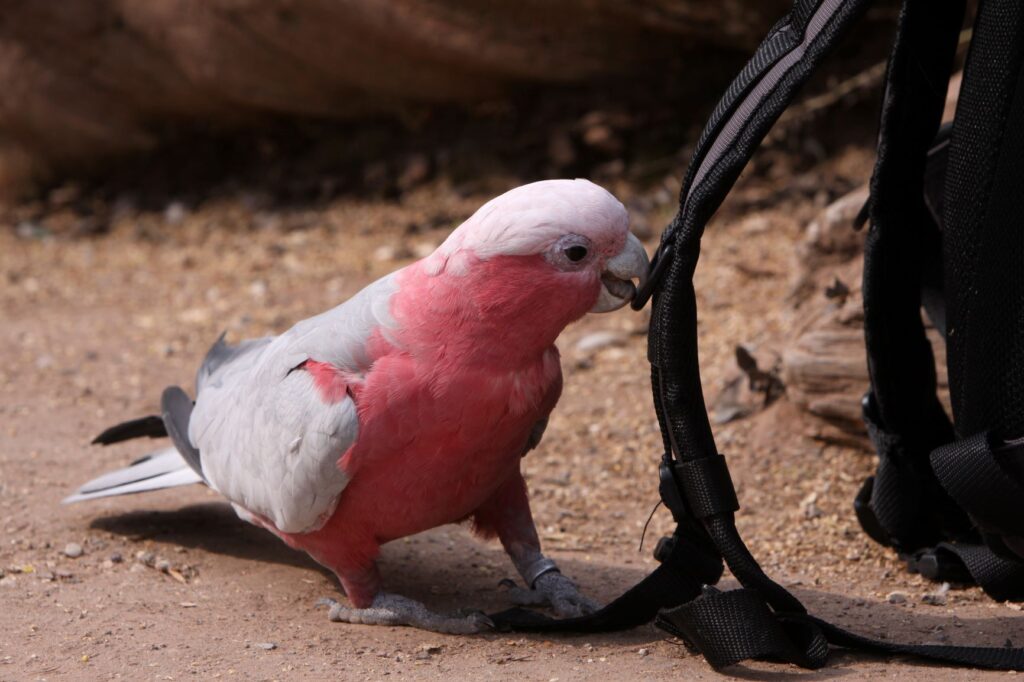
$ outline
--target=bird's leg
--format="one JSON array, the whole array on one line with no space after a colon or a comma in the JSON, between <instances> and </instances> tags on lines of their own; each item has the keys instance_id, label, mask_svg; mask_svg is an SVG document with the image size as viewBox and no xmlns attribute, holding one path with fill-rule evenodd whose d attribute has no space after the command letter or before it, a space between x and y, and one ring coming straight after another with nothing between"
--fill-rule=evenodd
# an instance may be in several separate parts
<instances>
[{"instance_id":1,"label":"bird's leg","mask_svg":"<svg viewBox=\"0 0 1024 682\"><path fill-rule=\"evenodd\" d=\"M372 625L407 626L446 634L471 634L492 629L494 624L481 612L448 615L432 612L424 604L404 596L380 591L380 575L375 563L371 563L369 567L361 568L346 567L343 571L336 571L340 581L353 606L347 606L328 598L320 600L317 604L330 606L328 616L331 621Z\"/></svg>"},{"instance_id":2,"label":"bird's leg","mask_svg":"<svg viewBox=\"0 0 1024 682\"><path fill-rule=\"evenodd\" d=\"M481 612L474 612L467 615L446 615L431 611L422 603L402 595L380 592L373 599L368 608L357 608L345 606L331 599L324 599L319 603L330 606L328 616L331 621L372 625L406 626L446 634L473 634L493 629L493 624L487 616Z\"/></svg>"},{"instance_id":3,"label":"bird's leg","mask_svg":"<svg viewBox=\"0 0 1024 682\"><path fill-rule=\"evenodd\" d=\"M543 555L530 509L525 482L517 470L474 515L475 530L486 536L497 535L527 587L512 586L509 592L510 598L518 605L550 605L560 617L573 617L590 613L600 608L599 604L581 594L576 584L561 573L555 562Z\"/></svg>"}]
</instances>

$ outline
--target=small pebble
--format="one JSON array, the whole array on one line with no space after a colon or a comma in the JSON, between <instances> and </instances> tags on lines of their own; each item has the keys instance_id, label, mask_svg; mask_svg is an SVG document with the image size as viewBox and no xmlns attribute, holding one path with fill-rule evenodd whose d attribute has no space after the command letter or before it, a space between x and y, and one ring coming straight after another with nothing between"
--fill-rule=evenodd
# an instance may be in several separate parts
<instances>
[{"instance_id":1,"label":"small pebble","mask_svg":"<svg viewBox=\"0 0 1024 682\"><path fill-rule=\"evenodd\" d=\"M260 642L253 645L257 648L268 651L277 649L277 644L273 642Z\"/></svg>"},{"instance_id":2,"label":"small pebble","mask_svg":"<svg viewBox=\"0 0 1024 682\"><path fill-rule=\"evenodd\" d=\"M644 657L648 655L650 651L646 648L640 648L637 652L639 656Z\"/></svg>"},{"instance_id":3,"label":"small pebble","mask_svg":"<svg viewBox=\"0 0 1024 682\"><path fill-rule=\"evenodd\" d=\"M623 345L629 340L625 333L608 330L604 330L590 333L579 339L575 345L575 350L581 353L591 353L605 348Z\"/></svg>"},{"instance_id":4,"label":"small pebble","mask_svg":"<svg viewBox=\"0 0 1024 682\"><path fill-rule=\"evenodd\" d=\"M942 606L947 604L947 594L950 588L950 583L942 583L942 585L933 593L923 595L921 600L923 603L935 606Z\"/></svg>"},{"instance_id":5,"label":"small pebble","mask_svg":"<svg viewBox=\"0 0 1024 682\"><path fill-rule=\"evenodd\" d=\"M83 555L84 551L81 545L73 542L66 545L63 551L64 555L70 558L77 558Z\"/></svg>"},{"instance_id":6,"label":"small pebble","mask_svg":"<svg viewBox=\"0 0 1024 682\"><path fill-rule=\"evenodd\" d=\"M159 559L154 565L155 569L165 573L169 572L171 568L171 564L169 560L163 559Z\"/></svg>"},{"instance_id":7,"label":"small pebble","mask_svg":"<svg viewBox=\"0 0 1024 682\"><path fill-rule=\"evenodd\" d=\"M896 591L890 592L887 596L887 601L892 604L902 604L908 602L908 595L903 592Z\"/></svg>"}]
</instances>

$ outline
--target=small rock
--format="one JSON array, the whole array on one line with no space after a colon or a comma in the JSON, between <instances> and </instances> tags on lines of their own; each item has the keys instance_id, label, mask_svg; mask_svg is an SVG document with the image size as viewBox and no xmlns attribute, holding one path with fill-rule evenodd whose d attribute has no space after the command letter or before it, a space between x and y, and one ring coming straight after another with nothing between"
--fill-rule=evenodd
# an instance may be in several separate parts
<instances>
[{"instance_id":1,"label":"small rock","mask_svg":"<svg viewBox=\"0 0 1024 682\"><path fill-rule=\"evenodd\" d=\"M950 584L945 582L934 592L923 595L921 601L927 605L942 606L947 604L947 594L950 588Z\"/></svg>"},{"instance_id":2,"label":"small rock","mask_svg":"<svg viewBox=\"0 0 1024 682\"><path fill-rule=\"evenodd\" d=\"M638 656L644 657L648 655L650 651L646 648L640 648L637 652Z\"/></svg>"},{"instance_id":3,"label":"small rock","mask_svg":"<svg viewBox=\"0 0 1024 682\"><path fill-rule=\"evenodd\" d=\"M32 221L21 221L16 228L16 233L19 238L26 239L43 239L49 237L51 233L48 229Z\"/></svg>"},{"instance_id":4,"label":"small rock","mask_svg":"<svg viewBox=\"0 0 1024 682\"><path fill-rule=\"evenodd\" d=\"M429 177L431 170L431 164L429 158L421 154L414 154L408 158L402 170L397 179L396 184L400 190L406 191L422 183Z\"/></svg>"},{"instance_id":5,"label":"small rock","mask_svg":"<svg viewBox=\"0 0 1024 682\"><path fill-rule=\"evenodd\" d=\"M405 246L398 247L388 244L384 244L373 251L373 258L378 261L386 262L409 258L414 254Z\"/></svg>"},{"instance_id":6,"label":"small rock","mask_svg":"<svg viewBox=\"0 0 1024 682\"><path fill-rule=\"evenodd\" d=\"M894 604L902 604L908 602L908 595L903 592L895 591L889 593L886 598L889 603Z\"/></svg>"},{"instance_id":7,"label":"small rock","mask_svg":"<svg viewBox=\"0 0 1024 682\"><path fill-rule=\"evenodd\" d=\"M277 649L277 644L273 642L261 642L257 643L254 643L253 647L268 651Z\"/></svg>"},{"instance_id":8,"label":"small rock","mask_svg":"<svg viewBox=\"0 0 1024 682\"><path fill-rule=\"evenodd\" d=\"M605 348L624 345L627 341L627 336L623 332L608 330L603 330L587 334L577 341L574 347L577 352L584 353L592 353Z\"/></svg>"},{"instance_id":9,"label":"small rock","mask_svg":"<svg viewBox=\"0 0 1024 682\"><path fill-rule=\"evenodd\" d=\"M171 568L171 562L165 559L159 559L154 565L155 569L165 573L169 572Z\"/></svg>"},{"instance_id":10,"label":"small rock","mask_svg":"<svg viewBox=\"0 0 1024 682\"><path fill-rule=\"evenodd\" d=\"M800 505L802 515L807 519L815 519L823 516L823 511L817 506L816 502L818 498L818 492L812 492L803 499Z\"/></svg>"},{"instance_id":11,"label":"small rock","mask_svg":"<svg viewBox=\"0 0 1024 682\"><path fill-rule=\"evenodd\" d=\"M263 280L259 279L251 282L249 287L250 295L257 299L263 299L266 297L268 290L268 284Z\"/></svg>"},{"instance_id":12,"label":"small rock","mask_svg":"<svg viewBox=\"0 0 1024 682\"><path fill-rule=\"evenodd\" d=\"M119 552L115 552L110 555L109 560L113 563L118 564L116 563L120 563L124 560L122 556Z\"/></svg>"},{"instance_id":13,"label":"small rock","mask_svg":"<svg viewBox=\"0 0 1024 682\"><path fill-rule=\"evenodd\" d=\"M70 558L77 558L83 555L84 551L81 545L73 542L66 545L63 551L64 555Z\"/></svg>"},{"instance_id":14,"label":"small rock","mask_svg":"<svg viewBox=\"0 0 1024 682\"><path fill-rule=\"evenodd\" d=\"M432 242L417 242L412 246L411 251L416 258L425 258L431 255L436 249L438 245Z\"/></svg>"},{"instance_id":15,"label":"small rock","mask_svg":"<svg viewBox=\"0 0 1024 682\"><path fill-rule=\"evenodd\" d=\"M576 153L571 138L563 131L556 131L550 138L548 144L548 155L552 163L561 168L568 166L576 160Z\"/></svg>"},{"instance_id":16,"label":"small rock","mask_svg":"<svg viewBox=\"0 0 1024 682\"><path fill-rule=\"evenodd\" d=\"M135 557L138 563L148 566L154 566L156 559L154 552L141 550L136 553Z\"/></svg>"},{"instance_id":17,"label":"small rock","mask_svg":"<svg viewBox=\"0 0 1024 682\"><path fill-rule=\"evenodd\" d=\"M177 225L183 222L188 215L188 211L185 205L179 201L174 201L167 205L164 211L164 220L171 225Z\"/></svg>"}]
</instances>

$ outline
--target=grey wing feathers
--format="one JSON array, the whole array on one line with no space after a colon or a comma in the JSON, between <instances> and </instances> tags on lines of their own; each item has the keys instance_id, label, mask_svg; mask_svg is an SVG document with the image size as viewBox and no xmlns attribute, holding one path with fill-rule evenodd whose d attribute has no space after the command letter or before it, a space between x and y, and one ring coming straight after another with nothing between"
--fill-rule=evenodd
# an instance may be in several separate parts
<instances>
[{"instance_id":1,"label":"grey wing feathers","mask_svg":"<svg viewBox=\"0 0 1024 682\"><path fill-rule=\"evenodd\" d=\"M386 337L393 325L389 301L397 287L394 272L362 290L340 306L299 323L280 336L260 338L229 347L222 335L210 348L196 375L196 403L179 387L166 388L161 401L161 424L176 446L160 452L158 463L155 457L88 483L66 502L204 481L237 506L272 522L282 532L305 532L318 526L332 512L349 478L338 466L339 459L356 440L359 427L356 406L348 396L337 402L323 400L309 372L292 370L309 358L328 363L359 377L371 368L366 342L378 331ZM157 432L153 417L121 425L120 440Z\"/></svg>"},{"instance_id":2,"label":"grey wing feathers","mask_svg":"<svg viewBox=\"0 0 1024 682\"><path fill-rule=\"evenodd\" d=\"M161 399L162 418L168 434L184 461L204 480L199 452L188 439L188 429L190 418L193 408L193 402L180 387L173 386L165 389Z\"/></svg>"},{"instance_id":3,"label":"grey wing feathers","mask_svg":"<svg viewBox=\"0 0 1024 682\"><path fill-rule=\"evenodd\" d=\"M83 485L72 495L61 501L65 504L97 498L140 492L203 482L201 477L194 472L183 460L175 448L168 447L145 456L135 461L128 467L105 474Z\"/></svg>"},{"instance_id":4,"label":"grey wing feathers","mask_svg":"<svg viewBox=\"0 0 1024 682\"><path fill-rule=\"evenodd\" d=\"M221 370L236 366L251 366L249 362L238 362L247 355L252 359L268 346L276 337L265 337L243 341L234 346L228 345L225 341L225 332L221 335L208 351L197 373L195 385L197 394L201 391L202 387L220 379L219 374L224 374Z\"/></svg>"},{"instance_id":5,"label":"grey wing feathers","mask_svg":"<svg viewBox=\"0 0 1024 682\"><path fill-rule=\"evenodd\" d=\"M349 478L337 463L357 439L359 427L356 405L349 396L337 401L324 400L308 371L293 371L308 359L329 363L349 374L361 376L372 366L366 343L376 331L387 335L392 322L388 303L396 288L393 274L375 282L338 307L300 322L278 337L255 341L243 352L215 344L210 372L201 375L196 404L189 420L188 440L202 453L202 471L209 484L235 504L273 523L276 528L288 533L307 532L321 525L333 510ZM230 361L215 360L233 353Z\"/></svg>"}]
</instances>

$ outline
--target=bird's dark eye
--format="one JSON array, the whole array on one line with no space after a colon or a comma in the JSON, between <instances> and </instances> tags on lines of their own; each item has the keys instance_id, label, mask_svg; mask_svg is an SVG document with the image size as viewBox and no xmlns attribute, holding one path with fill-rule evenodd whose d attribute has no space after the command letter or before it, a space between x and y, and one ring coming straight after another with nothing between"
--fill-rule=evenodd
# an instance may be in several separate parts
<instances>
[{"instance_id":1,"label":"bird's dark eye","mask_svg":"<svg viewBox=\"0 0 1024 682\"><path fill-rule=\"evenodd\" d=\"M586 258L588 251L586 247L579 245L575 245L565 249L564 253L568 259L573 262L579 262Z\"/></svg>"}]
</instances>

